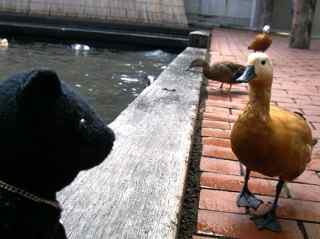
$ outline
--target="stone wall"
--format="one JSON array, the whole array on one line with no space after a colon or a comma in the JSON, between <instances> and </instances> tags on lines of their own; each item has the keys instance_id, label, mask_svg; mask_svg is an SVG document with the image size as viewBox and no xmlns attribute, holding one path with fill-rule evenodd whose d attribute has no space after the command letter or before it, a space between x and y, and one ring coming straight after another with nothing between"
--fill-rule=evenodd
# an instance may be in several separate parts
<instances>
[{"instance_id":1,"label":"stone wall","mask_svg":"<svg viewBox=\"0 0 320 239\"><path fill-rule=\"evenodd\" d=\"M85 19L96 20L106 22L113 22L130 24L142 24L162 26L183 27L187 26L187 20L185 12L184 0L0 0L0 13L11 13L35 16L67 17L71 17L73 20L76 19L87 20Z\"/></svg>"}]
</instances>

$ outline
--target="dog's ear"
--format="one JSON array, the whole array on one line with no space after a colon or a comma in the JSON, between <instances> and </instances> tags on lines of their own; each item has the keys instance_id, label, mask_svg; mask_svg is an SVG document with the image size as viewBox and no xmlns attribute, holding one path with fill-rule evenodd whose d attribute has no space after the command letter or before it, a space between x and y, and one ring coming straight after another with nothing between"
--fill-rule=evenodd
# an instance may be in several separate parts
<instances>
[{"instance_id":1,"label":"dog's ear","mask_svg":"<svg viewBox=\"0 0 320 239\"><path fill-rule=\"evenodd\" d=\"M61 83L59 79L57 74L53 71L49 70L33 70L33 71L26 73L24 83L21 90L18 100L19 106L26 110L36 111L41 110L45 110L49 106L62 94Z\"/></svg>"}]
</instances>

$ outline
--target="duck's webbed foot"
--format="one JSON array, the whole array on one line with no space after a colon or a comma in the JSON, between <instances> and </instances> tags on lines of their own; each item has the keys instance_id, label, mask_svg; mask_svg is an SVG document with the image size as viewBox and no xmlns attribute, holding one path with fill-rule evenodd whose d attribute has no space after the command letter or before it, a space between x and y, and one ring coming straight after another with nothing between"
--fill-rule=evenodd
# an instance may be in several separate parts
<instances>
[{"instance_id":1,"label":"duck's webbed foot","mask_svg":"<svg viewBox=\"0 0 320 239\"><path fill-rule=\"evenodd\" d=\"M281 226L277 219L276 215L276 211L273 207L272 209L265 213L261 215L255 215L250 218L256 225L259 230L266 229L275 232L280 232L281 230Z\"/></svg>"},{"instance_id":2,"label":"duck's webbed foot","mask_svg":"<svg viewBox=\"0 0 320 239\"><path fill-rule=\"evenodd\" d=\"M252 208L256 210L263 202L262 200L255 197L248 189L244 188L240 193L238 197L237 204L238 207L243 207Z\"/></svg>"}]
</instances>

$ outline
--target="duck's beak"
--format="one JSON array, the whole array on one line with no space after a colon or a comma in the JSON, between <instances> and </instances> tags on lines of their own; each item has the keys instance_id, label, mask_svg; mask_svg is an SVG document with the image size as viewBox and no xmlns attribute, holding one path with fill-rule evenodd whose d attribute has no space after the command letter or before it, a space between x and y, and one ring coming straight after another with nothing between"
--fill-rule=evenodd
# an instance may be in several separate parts
<instances>
[{"instance_id":1,"label":"duck's beak","mask_svg":"<svg viewBox=\"0 0 320 239\"><path fill-rule=\"evenodd\" d=\"M255 68L254 65L247 65L245 69L241 76L236 79L236 82L241 83L247 83L251 80L256 76L255 72Z\"/></svg>"}]
</instances>

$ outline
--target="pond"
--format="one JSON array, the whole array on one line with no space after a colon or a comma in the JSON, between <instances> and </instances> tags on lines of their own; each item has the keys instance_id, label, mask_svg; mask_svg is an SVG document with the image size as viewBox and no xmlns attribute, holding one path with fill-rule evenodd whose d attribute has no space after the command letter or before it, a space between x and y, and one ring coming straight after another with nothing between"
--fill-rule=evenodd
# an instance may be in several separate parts
<instances>
[{"instance_id":1,"label":"pond","mask_svg":"<svg viewBox=\"0 0 320 239\"><path fill-rule=\"evenodd\" d=\"M56 71L61 79L65 81L75 89L80 95L84 96L87 100L104 120L109 123L123 110L132 102L147 85L148 80L156 79L157 77L176 56L176 53L172 53L157 49L143 49L134 47L114 46L108 46L108 48L96 47L88 44L90 48L89 50L79 49L81 45L73 45L76 43L59 43L41 42L26 40L9 40L9 48L0 48L0 79L4 80L10 75L14 73L40 67L50 68Z\"/></svg>"}]
</instances>

